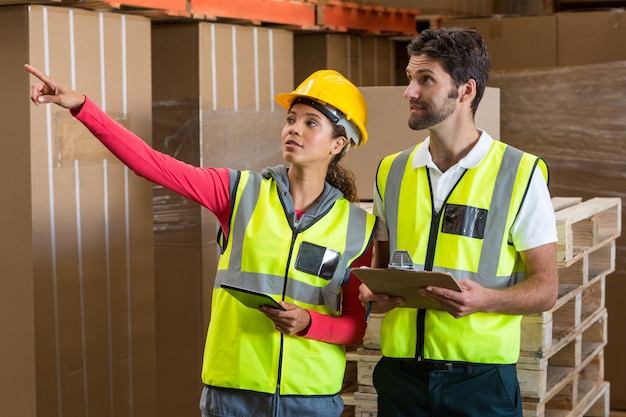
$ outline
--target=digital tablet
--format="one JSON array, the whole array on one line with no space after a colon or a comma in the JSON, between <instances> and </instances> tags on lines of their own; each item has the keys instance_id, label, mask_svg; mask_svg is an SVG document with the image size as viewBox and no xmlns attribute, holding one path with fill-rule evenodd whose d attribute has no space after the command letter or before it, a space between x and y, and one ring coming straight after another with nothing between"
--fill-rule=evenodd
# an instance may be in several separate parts
<instances>
[{"instance_id":1,"label":"digital tablet","mask_svg":"<svg viewBox=\"0 0 626 417\"><path fill-rule=\"evenodd\" d=\"M267 306L281 310L285 310L276 300L267 294L262 293L225 284L221 284L221 288L225 290L240 301L240 302L248 307L256 309L261 306Z\"/></svg>"}]
</instances>

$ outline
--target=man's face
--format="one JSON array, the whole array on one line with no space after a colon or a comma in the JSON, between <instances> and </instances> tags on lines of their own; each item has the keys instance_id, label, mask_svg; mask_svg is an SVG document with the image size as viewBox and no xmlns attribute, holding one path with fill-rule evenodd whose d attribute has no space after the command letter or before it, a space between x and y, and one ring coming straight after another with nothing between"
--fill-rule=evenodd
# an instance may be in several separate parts
<instances>
[{"instance_id":1,"label":"man's face","mask_svg":"<svg viewBox=\"0 0 626 417\"><path fill-rule=\"evenodd\" d=\"M424 55L411 56L406 71L409 83L403 95L409 100L410 108L409 127L414 130L427 129L444 121L456 111L457 106L458 90L454 87L452 79L448 73L444 71L440 64Z\"/></svg>"}]
</instances>

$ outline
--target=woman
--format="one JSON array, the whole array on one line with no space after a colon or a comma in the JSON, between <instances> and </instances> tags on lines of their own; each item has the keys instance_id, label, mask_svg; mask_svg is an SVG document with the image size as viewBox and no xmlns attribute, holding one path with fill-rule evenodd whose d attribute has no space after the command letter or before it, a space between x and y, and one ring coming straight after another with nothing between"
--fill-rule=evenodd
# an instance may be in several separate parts
<instances>
[{"instance_id":1,"label":"woman","mask_svg":"<svg viewBox=\"0 0 626 417\"><path fill-rule=\"evenodd\" d=\"M288 164L266 169L260 173L222 168L197 168L156 151L132 133L116 123L85 96L58 83L27 64L25 69L42 81L31 88L31 99L35 104L54 103L70 110L107 148L136 173L205 206L216 215L223 231L222 250L213 291L211 320L207 336L202 373L204 387L200 405L204 416L339 416L344 409L340 396L345 366L345 346L360 343L365 330L365 312L358 298L360 281L350 275L350 267L369 265L375 218L349 201L356 201L356 188L351 174L338 164L350 146L362 146L367 140L367 108L364 98L357 88L339 73L327 70L316 71L292 92L276 96L276 101L288 111L281 136L283 157ZM281 308L262 306L257 309L247 307L221 287L226 284L268 294L278 301Z\"/></svg>"}]
</instances>

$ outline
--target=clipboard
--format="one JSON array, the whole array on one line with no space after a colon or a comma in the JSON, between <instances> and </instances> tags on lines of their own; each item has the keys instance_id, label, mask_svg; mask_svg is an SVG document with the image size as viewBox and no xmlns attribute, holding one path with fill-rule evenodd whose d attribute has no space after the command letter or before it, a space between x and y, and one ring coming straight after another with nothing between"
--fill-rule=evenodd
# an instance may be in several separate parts
<instances>
[{"instance_id":1,"label":"clipboard","mask_svg":"<svg viewBox=\"0 0 626 417\"><path fill-rule=\"evenodd\" d=\"M243 304L248 307L256 309L261 306L267 306L281 310L285 310L276 300L269 295L251 290L241 288L225 284L221 284L221 287Z\"/></svg>"},{"instance_id":2,"label":"clipboard","mask_svg":"<svg viewBox=\"0 0 626 417\"><path fill-rule=\"evenodd\" d=\"M399 308L407 308L436 309L441 310L442 308L438 302L428 297L419 294L418 288L429 286L436 286L450 289L461 292L461 289L452 275L444 272L426 271L421 271L402 269L370 268L356 268L351 271L374 293L387 294L393 296L398 296L403 298L405 302Z\"/></svg>"}]
</instances>

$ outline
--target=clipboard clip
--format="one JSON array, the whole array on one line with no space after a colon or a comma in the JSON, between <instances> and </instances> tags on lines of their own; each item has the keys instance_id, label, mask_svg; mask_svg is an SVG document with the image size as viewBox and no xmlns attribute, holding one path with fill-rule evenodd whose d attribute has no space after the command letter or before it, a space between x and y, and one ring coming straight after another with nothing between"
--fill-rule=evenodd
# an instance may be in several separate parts
<instances>
[{"instance_id":1,"label":"clipboard clip","mask_svg":"<svg viewBox=\"0 0 626 417\"><path fill-rule=\"evenodd\" d=\"M414 265L412 259L409 254L407 250L395 250L390 263L388 265L388 269L412 270L414 269Z\"/></svg>"}]
</instances>

